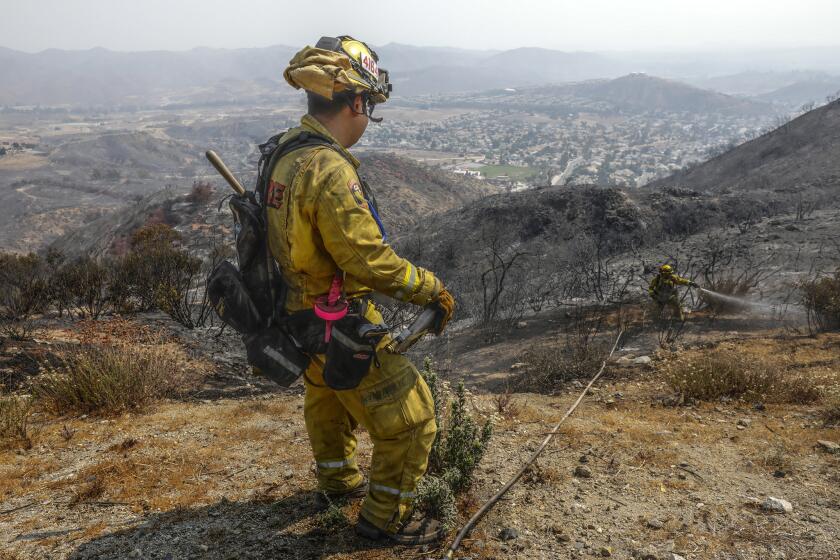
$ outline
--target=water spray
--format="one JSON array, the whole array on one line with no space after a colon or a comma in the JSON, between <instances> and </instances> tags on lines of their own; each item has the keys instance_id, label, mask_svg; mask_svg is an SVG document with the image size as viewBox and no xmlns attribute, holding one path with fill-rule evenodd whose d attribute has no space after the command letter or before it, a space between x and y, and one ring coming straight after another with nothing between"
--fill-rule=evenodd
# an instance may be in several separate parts
<instances>
[{"instance_id":1,"label":"water spray","mask_svg":"<svg viewBox=\"0 0 840 560\"><path fill-rule=\"evenodd\" d=\"M777 314L780 310L778 305L752 301L745 298L723 294L706 288L698 287L698 290L705 299L725 304L748 311L760 312L773 315ZM786 308L798 308L798 306L793 306L785 305Z\"/></svg>"}]
</instances>

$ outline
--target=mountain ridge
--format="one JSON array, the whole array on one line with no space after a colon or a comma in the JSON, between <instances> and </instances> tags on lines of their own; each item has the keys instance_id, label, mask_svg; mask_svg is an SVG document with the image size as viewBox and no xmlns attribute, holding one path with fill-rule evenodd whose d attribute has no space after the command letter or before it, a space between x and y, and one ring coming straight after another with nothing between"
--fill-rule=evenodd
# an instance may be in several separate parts
<instances>
[{"instance_id":1,"label":"mountain ridge","mask_svg":"<svg viewBox=\"0 0 840 560\"><path fill-rule=\"evenodd\" d=\"M764 191L778 189L799 189L810 187L833 189L835 194L840 184L840 99L812 110L768 133L756 138L701 164L651 183L649 187L677 186L713 192L740 191Z\"/></svg>"}]
</instances>

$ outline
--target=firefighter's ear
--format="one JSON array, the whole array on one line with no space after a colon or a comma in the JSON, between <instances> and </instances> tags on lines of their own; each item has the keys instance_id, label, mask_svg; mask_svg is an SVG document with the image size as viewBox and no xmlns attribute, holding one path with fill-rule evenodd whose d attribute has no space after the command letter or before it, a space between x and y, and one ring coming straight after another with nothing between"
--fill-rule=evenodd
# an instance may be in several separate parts
<instances>
[{"instance_id":1,"label":"firefighter's ear","mask_svg":"<svg viewBox=\"0 0 840 560\"><path fill-rule=\"evenodd\" d=\"M359 114L364 114L365 105L364 101L364 97L360 94L354 97L353 102L353 109L354 113Z\"/></svg>"}]
</instances>

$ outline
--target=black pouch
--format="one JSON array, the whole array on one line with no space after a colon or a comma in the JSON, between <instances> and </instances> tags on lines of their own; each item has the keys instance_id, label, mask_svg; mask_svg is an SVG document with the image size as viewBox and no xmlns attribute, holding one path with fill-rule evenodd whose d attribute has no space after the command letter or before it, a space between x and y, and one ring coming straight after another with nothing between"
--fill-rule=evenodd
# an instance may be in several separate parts
<instances>
[{"instance_id":1,"label":"black pouch","mask_svg":"<svg viewBox=\"0 0 840 560\"><path fill-rule=\"evenodd\" d=\"M223 261L212 270L207 279L207 296L221 320L241 334L252 334L259 330L263 323L262 319L245 285L241 274L233 264L227 261Z\"/></svg>"},{"instance_id":2,"label":"black pouch","mask_svg":"<svg viewBox=\"0 0 840 560\"><path fill-rule=\"evenodd\" d=\"M375 347L379 339L374 340L363 338L359 335L361 327L371 324L364 317L354 314L350 314L342 319L333 323L330 340L328 344L323 375L326 385L334 390L346 390L356 388L367 374L376 356Z\"/></svg>"},{"instance_id":3,"label":"black pouch","mask_svg":"<svg viewBox=\"0 0 840 560\"><path fill-rule=\"evenodd\" d=\"M300 350L290 336L282 329L276 326L264 329L254 334L244 336L243 341L246 347L248 362L262 374L281 386L288 387L301 376L309 364L310 358Z\"/></svg>"},{"instance_id":4,"label":"black pouch","mask_svg":"<svg viewBox=\"0 0 840 560\"><path fill-rule=\"evenodd\" d=\"M311 355L318 354L325 354L327 350L327 344L324 340L325 334L325 321L319 318L312 309L305 310L294 312L280 319L280 322L285 329L294 339L300 349L304 352Z\"/></svg>"}]
</instances>

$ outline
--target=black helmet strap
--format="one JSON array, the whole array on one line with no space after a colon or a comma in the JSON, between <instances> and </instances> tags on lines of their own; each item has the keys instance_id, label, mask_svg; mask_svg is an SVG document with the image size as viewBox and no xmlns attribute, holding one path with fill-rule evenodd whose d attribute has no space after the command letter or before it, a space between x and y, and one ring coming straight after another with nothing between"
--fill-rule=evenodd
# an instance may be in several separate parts
<instances>
[{"instance_id":1,"label":"black helmet strap","mask_svg":"<svg viewBox=\"0 0 840 560\"><path fill-rule=\"evenodd\" d=\"M347 105L354 114L365 115L374 123L380 123L384 119L381 117L372 117L375 106L375 104L370 99L370 95L364 92L356 95L362 95L362 112L356 112L354 105L355 95L348 91L349 94L345 97Z\"/></svg>"}]
</instances>

